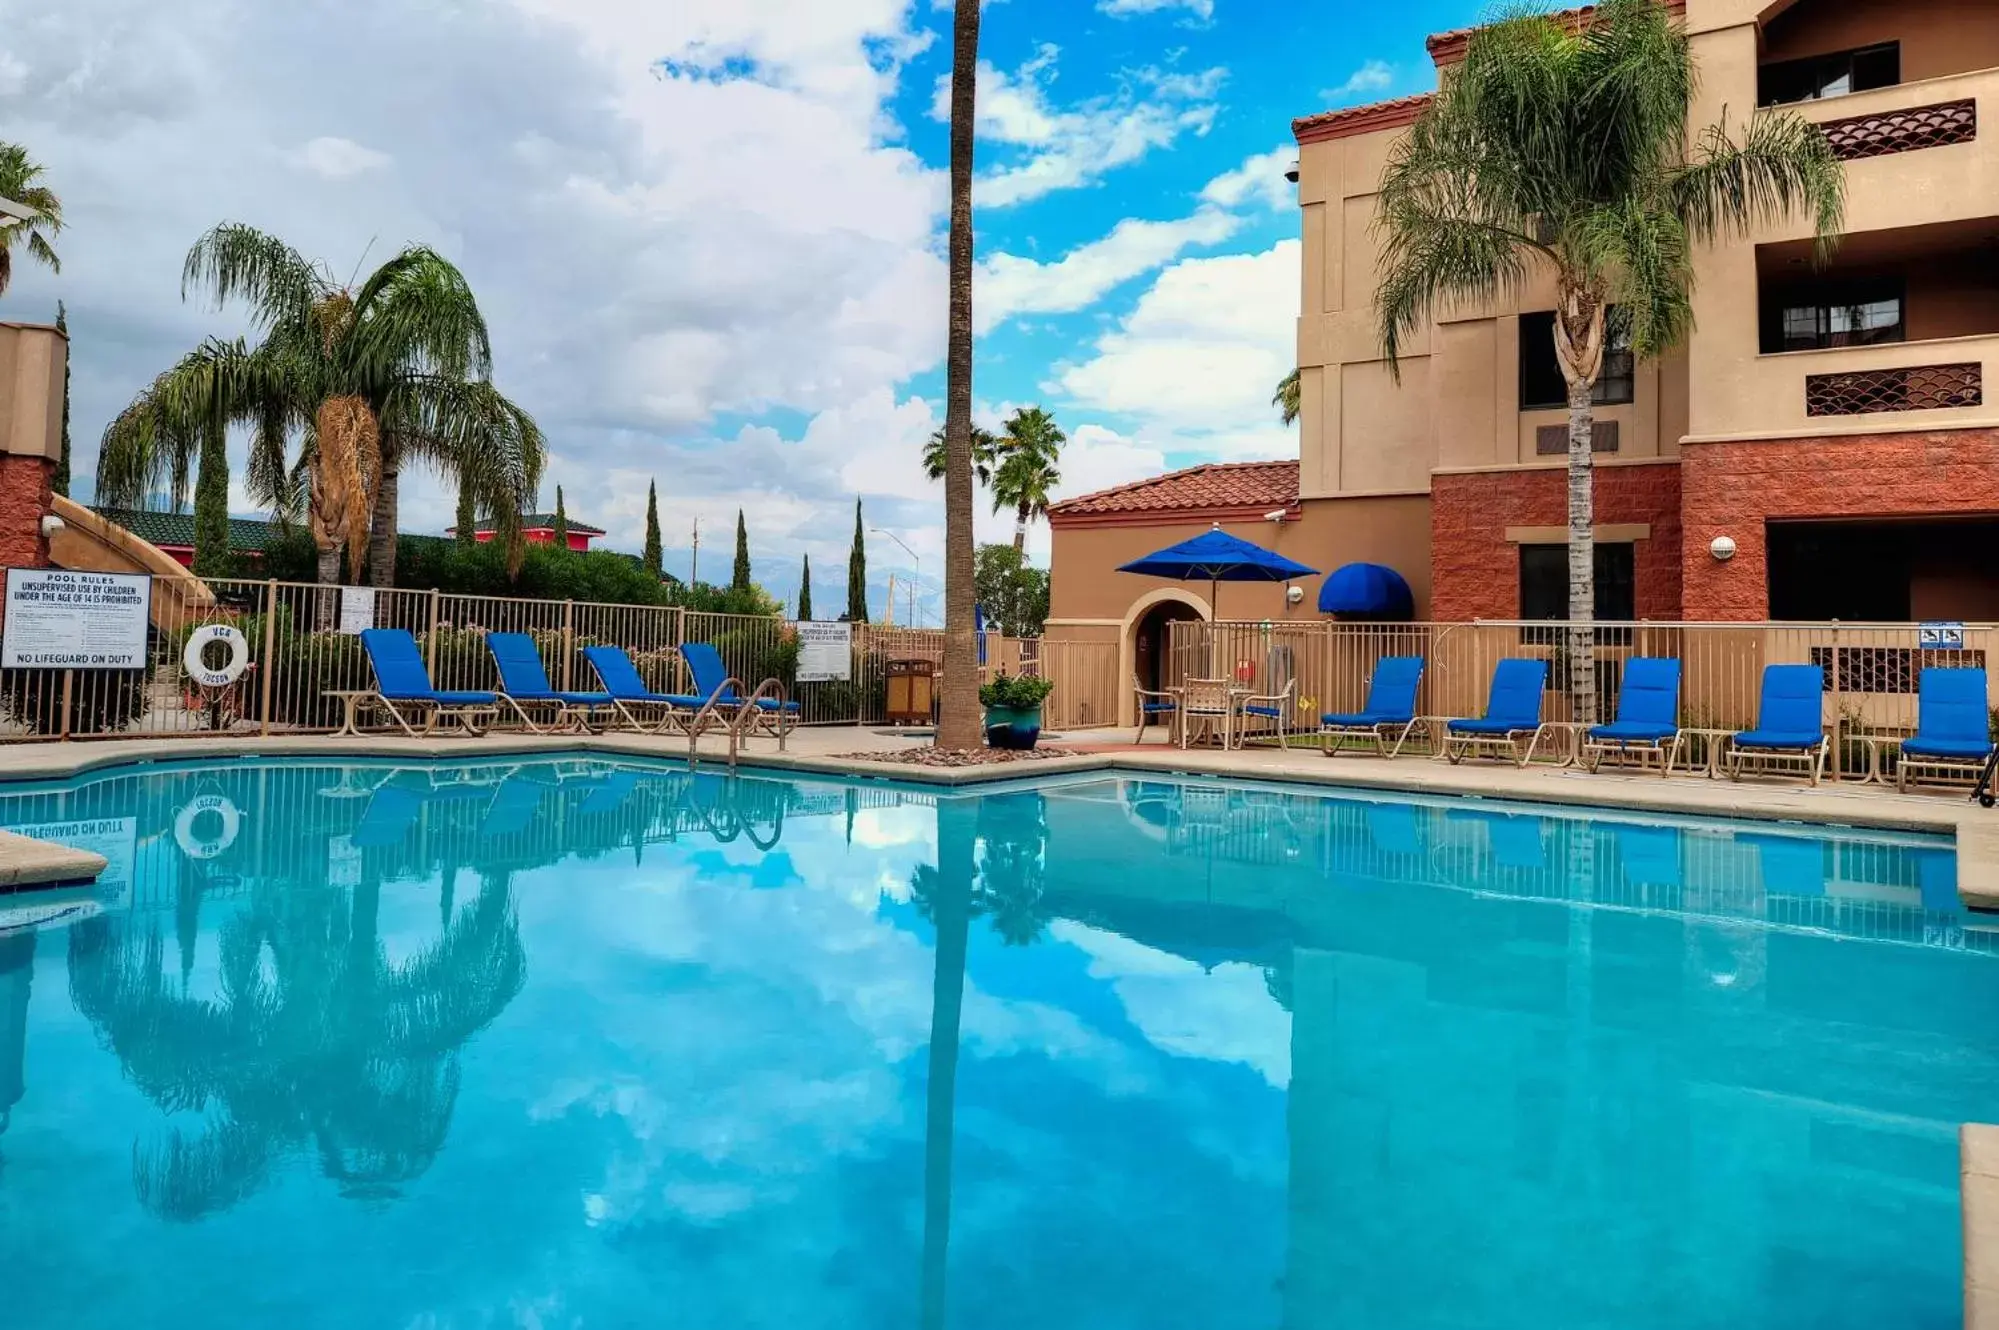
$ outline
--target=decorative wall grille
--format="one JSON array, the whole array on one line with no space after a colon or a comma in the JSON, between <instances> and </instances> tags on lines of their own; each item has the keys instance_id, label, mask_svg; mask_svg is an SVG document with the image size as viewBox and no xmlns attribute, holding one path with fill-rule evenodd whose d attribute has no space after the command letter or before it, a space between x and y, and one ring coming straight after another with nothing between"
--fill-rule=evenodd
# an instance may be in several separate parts
<instances>
[{"instance_id":1,"label":"decorative wall grille","mask_svg":"<svg viewBox=\"0 0 1999 1330\"><path fill-rule=\"evenodd\" d=\"M1568 427L1565 423L1539 426L1536 431L1536 453L1543 456L1566 455L1568 448ZM1618 452L1620 445L1620 422L1612 420L1599 420L1592 423L1592 451L1598 453Z\"/></svg>"},{"instance_id":2,"label":"decorative wall grille","mask_svg":"<svg viewBox=\"0 0 1999 1330\"><path fill-rule=\"evenodd\" d=\"M1821 127L1838 159L1849 161L1974 141L1977 135L1977 112L1975 100L1967 100L1877 113L1822 123Z\"/></svg>"},{"instance_id":3,"label":"decorative wall grille","mask_svg":"<svg viewBox=\"0 0 1999 1330\"><path fill-rule=\"evenodd\" d=\"M1805 383L1808 416L1848 416L1881 413L1976 407L1983 404L1981 364L1971 363L1808 376Z\"/></svg>"}]
</instances>

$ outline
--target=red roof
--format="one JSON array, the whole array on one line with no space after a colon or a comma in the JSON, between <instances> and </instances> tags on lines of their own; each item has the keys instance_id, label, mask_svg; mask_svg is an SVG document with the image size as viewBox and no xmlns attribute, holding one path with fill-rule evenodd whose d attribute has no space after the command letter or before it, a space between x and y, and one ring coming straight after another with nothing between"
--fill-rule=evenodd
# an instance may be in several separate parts
<instances>
[{"instance_id":1,"label":"red roof","mask_svg":"<svg viewBox=\"0 0 1999 1330\"><path fill-rule=\"evenodd\" d=\"M1054 525L1091 525L1100 522L1148 522L1262 514L1300 505L1300 467L1296 460L1201 465L1052 504L1048 513Z\"/></svg>"},{"instance_id":2,"label":"red roof","mask_svg":"<svg viewBox=\"0 0 1999 1330\"><path fill-rule=\"evenodd\" d=\"M1350 136L1386 128L1400 127L1414 122L1431 99L1433 94L1423 93L1371 104L1328 111L1294 120L1292 126L1295 137L1301 144Z\"/></svg>"},{"instance_id":3,"label":"red roof","mask_svg":"<svg viewBox=\"0 0 1999 1330\"><path fill-rule=\"evenodd\" d=\"M1475 26L1452 30L1432 35L1426 39L1426 46L1436 64L1440 66L1462 60L1470 37L1479 29ZM1590 22L1596 11L1596 5L1587 5L1556 12L1549 16L1567 25L1572 32L1580 30ZM1684 16L1685 0L1664 0L1668 11L1676 16Z\"/></svg>"}]
</instances>

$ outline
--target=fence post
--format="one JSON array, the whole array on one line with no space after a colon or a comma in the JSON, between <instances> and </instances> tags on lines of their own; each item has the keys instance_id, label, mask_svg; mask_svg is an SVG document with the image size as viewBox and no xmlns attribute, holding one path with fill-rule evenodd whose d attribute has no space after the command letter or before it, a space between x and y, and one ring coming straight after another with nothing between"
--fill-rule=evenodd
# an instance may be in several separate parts
<instances>
[{"instance_id":1,"label":"fence post","mask_svg":"<svg viewBox=\"0 0 1999 1330\"><path fill-rule=\"evenodd\" d=\"M61 716L59 730L59 740L69 740L71 733L71 715L74 669L65 669L61 697Z\"/></svg>"},{"instance_id":2,"label":"fence post","mask_svg":"<svg viewBox=\"0 0 1999 1330\"><path fill-rule=\"evenodd\" d=\"M1840 639L1840 621L1834 618L1831 622L1831 635L1832 645L1830 651L1831 668L1832 732L1832 758L1831 765L1834 781L1844 780L1844 722L1842 697L1843 649Z\"/></svg>"},{"instance_id":3,"label":"fence post","mask_svg":"<svg viewBox=\"0 0 1999 1330\"><path fill-rule=\"evenodd\" d=\"M260 735L269 736L273 680L276 670L274 655L275 646L276 600L277 582L273 578L266 583L264 638L260 659L261 664L260 693Z\"/></svg>"},{"instance_id":4,"label":"fence post","mask_svg":"<svg viewBox=\"0 0 1999 1330\"><path fill-rule=\"evenodd\" d=\"M440 594L438 589L434 587L429 591L428 606L428 628L426 634L425 663L427 672L435 681L435 653L440 613Z\"/></svg>"},{"instance_id":5,"label":"fence post","mask_svg":"<svg viewBox=\"0 0 1999 1330\"><path fill-rule=\"evenodd\" d=\"M574 605L573 600L565 600L562 633L561 686L562 691L570 691L572 687L572 663L574 651L573 613Z\"/></svg>"}]
</instances>

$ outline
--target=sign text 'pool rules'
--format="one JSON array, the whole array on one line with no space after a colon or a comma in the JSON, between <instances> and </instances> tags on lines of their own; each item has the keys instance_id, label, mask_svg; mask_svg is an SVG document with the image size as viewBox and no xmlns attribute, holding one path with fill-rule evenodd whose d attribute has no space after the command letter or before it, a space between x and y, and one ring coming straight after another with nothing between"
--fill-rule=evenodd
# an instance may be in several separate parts
<instances>
[{"instance_id":1,"label":"sign text 'pool rules'","mask_svg":"<svg viewBox=\"0 0 1999 1330\"><path fill-rule=\"evenodd\" d=\"M0 634L0 666L11 668L139 669L145 667L152 578L144 574L111 574L52 569L11 568L7 570L4 632Z\"/></svg>"},{"instance_id":2,"label":"sign text 'pool rules'","mask_svg":"<svg viewBox=\"0 0 1999 1330\"><path fill-rule=\"evenodd\" d=\"M852 668L852 627L851 623L803 621L796 625L800 649L796 678L800 683L816 682L850 681Z\"/></svg>"}]
</instances>

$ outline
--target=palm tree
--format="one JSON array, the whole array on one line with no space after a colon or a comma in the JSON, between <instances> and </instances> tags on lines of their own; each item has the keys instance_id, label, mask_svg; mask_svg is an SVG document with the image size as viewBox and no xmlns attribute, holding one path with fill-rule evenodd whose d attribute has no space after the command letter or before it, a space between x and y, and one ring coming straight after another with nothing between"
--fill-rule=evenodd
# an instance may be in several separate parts
<instances>
[{"instance_id":1,"label":"palm tree","mask_svg":"<svg viewBox=\"0 0 1999 1330\"><path fill-rule=\"evenodd\" d=\"M948 296L945 433L946 440L945 495L946 556L945 623L942 694L935 743L938 748L968 750L981 746L975 630L974 439L972 416L974 234L972 223L972 184L974 169L976 85L981 0L955 0L949 134L950 221L947 248Z\"/></svg>"},{"instance_id":2,"label":"palm tree","mask_svg":"<svg viewBox=\"0 0 1999 1330\"><path fill-rule=\"evenodd\" d=\"M195 501L195 572L205 577L228 574L228 476L226 433L233 406L245 391L240 375L250 360L245 344L210 338L162 374L108 425L100 442L97 493L102 501L119 506L138 506L164 491L177 512L185 505L192 476Z\"/></svg>"},{"instance_id":3,"label":"palm tree","mask_svg":"<svg viewBox=\"0 0 1999 1330\"><path fill-rule=\"evenodd\" d=\"M1282 422L1286 427L1296 422L1301 412L1301 371L1295 368L1280 381L1271 400L1271 404L1279 409Z\"/></svg>"},{"instance_id":4,"label":"palm tree","mask_svg":"<svg viewBox=\"0 0 1999 1330\"><path fill-rule=\"evenodd\" d=\"M972 428L972 464L977 484L990 485L1001 442L990 432L974 424ZM940 427L931 437L925 448L922 461L927 478L934 481L945 480L948 468L948 447L945 429Z\"/></svg>"},{"instance_id":5,"label":"palm tree","mask_svg":"<svg viewBox=\"0 0 1999 1330\"><path fill-rule=\"evenodd\" d=\"M1793 114L1757 113L1736 138L1726 118L1689 139L1688 122L1696 81L1688 40L1659 0L1604 0L1577 30L1545 15L1515 15L1476 32L1461 63L1393 151L1381 182L1378 224L1383 243L1376 313L1389 364L1444 306L1514 294L1545 272L1556 284L1555 351L1569 390L1569 684L1577 721L1589 722L1595 715L1592 440L1593 401L1613 311L1636 356L1655 357L1679 343L1691 328L1692 251L1696 245L1742 238L1755 228L1802 212L1812 219L1823 249L1843 224L1844 176L1821 131Z\"/></svg>"},{"instance_id":6,"label":"palm tree","mask_svg":"<svg viewBox=\"0 0 1999 1330\"><path fill-rule=\"evenodd\" d=\"M1050 413L1039 407L1018 409L1005 425L998 452L999 462L991 481L995 514L1012 507L1016 516L1014 550L1022 553L1029 522L1046 515L1052 489L1060 483L1058 464L1061 447L1068 440Z\"/></svg>"},{"instance_id":7,"label":"palm tree","mask_svg":"<svg viewBox=\"0 0 1999 1330\"><path fill-rule=\"evenodd\" d=\"M22 145L0 141L0 196L26 206L39 214L34 220L0 228L0 295L4 295L12 281L12 248L17 241L21 242L27 254L60 274L60 260L50 241L63 228L61 199L41 182L46 170L30 158Z\"/></svg>"},{"instance_id":8,"label":"palm tree","mask_svg":"<svg viewBox=\"0 0 1999 1330\"><path fill-rule=\"evenodd\" d=\"M239 297L249 305L262 340L254 347L210 342L229 351L225 417L251 426L250 497L286 516L296 514L302 496L324 583L341 581L344 551L347 577L358 582L365 555L377 586L393 584L400 472L409 462L427 465L466 488L491 512L514 558L519 552L518 514L536 490L546 446L532 418L491 386L489 337L471 290L457 268L426 246L407 247L357 285L344 285L279 240L246 225L224 223L197 241L184 264L183 287L210 290L218 305ZM144 475L143 460L101 455L100 476ZM301 444L296 464L289 458L293 439Z\"/></svg>"}]
</instances>

